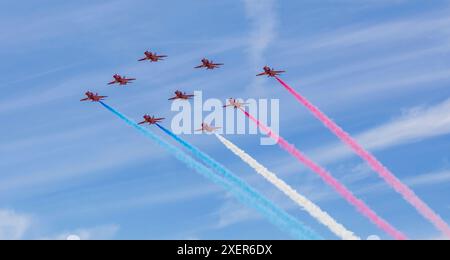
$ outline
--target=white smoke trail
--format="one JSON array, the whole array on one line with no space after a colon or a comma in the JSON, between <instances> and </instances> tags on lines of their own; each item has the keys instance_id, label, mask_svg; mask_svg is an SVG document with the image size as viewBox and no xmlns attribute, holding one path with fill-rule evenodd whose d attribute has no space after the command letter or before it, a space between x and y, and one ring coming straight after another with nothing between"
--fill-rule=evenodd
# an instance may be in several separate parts
<instances>
[{"instance_id":1,"label":"white smoke trail","mask_svg":"<svg viewBox=\"0 0 450 260\"><path fill-rule=\"evenodd\" d=\"M337 236L345 240L359 240L361 239L335 220L327 213L322 210L310 200L300 194L290 186L266 168L245 152L224 137L218 134L215 134L218 139L230 150L244 161L258 173L275 186L318 221L330 229Z\"/></svg>"}]
</instances>

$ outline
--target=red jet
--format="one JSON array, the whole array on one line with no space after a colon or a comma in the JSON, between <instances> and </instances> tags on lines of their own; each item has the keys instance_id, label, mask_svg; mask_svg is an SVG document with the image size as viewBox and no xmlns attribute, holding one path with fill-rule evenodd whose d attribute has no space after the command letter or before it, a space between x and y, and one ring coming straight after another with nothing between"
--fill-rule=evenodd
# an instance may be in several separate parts
<instances>
[{"instance_id":1,"label":"red jet","mask_svg":"<svg viewBox=\"0 0 450 260\"><path fill-rule=\"evenodd\" d=\"M170 100L174 100L179 99L186 100L190 99L195 96L194 95L190 95L185 93L184 91L184 93L178 90L176 91L175 92L175 96L171 98L167 99Z\"/></svg>"},{"instance_id":2,"label":"red jet","mask_svg":"<svg viewBox=\"0 0 450 260\"><path fill-rule=\"evenodd\" d=\"M266 66L262 69L265 71L261 73L256 75L257 76L267 75L269 77L274 77L280 74L286 72L284 71L277 71L272 68L271 68L267 66Z\"/></svg>"},{"instance_id":3,"label":"red jet","mask_svg":"<svg viewBox=\"0 0 450 260\"><path fill-rule=\"evenodd\" d=\"M194 131L211 132L209 133L216 131L214 130L220 129L220 127L216 127L210 126L206 123L202 123L201 126L201 128Z\"/></svg>"},{"instance_id":4,"label":"red jet","mask_svg":"<svg viewBox=\"0 0 450 260\"><path fill-rule=\"evenodd\" d=\"M231 106L235 108L236 109L243 107L243 106L249 104L247 103L241 103L235 99L233 98L229 98L229 104L223 106L224 108L227 107Z\"/></svg>"},{"instance_id":5,"label":"red jet","mask_svg":"<svg viewBox=\"0 0 450 260\"><path fill-rule=\"evenodd\" d=\"M143 61L148 60L152 62L156 62L160 60L164 60L165 57L167 57L167 55L158 55L155 53L150 52L148 51L144 51L145 57L138 60L139 61Z\"/></svg>"},{"instance_id":6,"label":"red jet","mask_svg":"<svg viewBox=\"0 0 450 260\"><path fill-rule=\"evenodd\" d=\"M209 59L204 58L201 60L202 64L193 68L202 68L211 69L220 68L218 67L225 64L222 63L215 63L212 61L207 60Z\"/></svg>"},{"instance_id":7,"label":"red jet","mask_svg":"<svg viewBox=\"0 0 450 260\"><path fill-rule=\"evenodd\" d=\"M123 77L117 74L115 74L114 76L113 74L114 81L109 82L108 85L114 84L117 83L120 85L125 85L129 83L131 83L131 81L137 80L134 78L126 78L125 76Z\"/></svg>"},{"instance_id":8,"label":"red jet","mask_svg":"<svg viewBox=\"0 0 450 260\"><path fill-rule=\"evenodd\" d=\"M84 94L88 97L80 100L81 101L87 101L89 100L93 102L98 102L102 100L108 96L99 96L98 93L93 94L95 93L88 91Z\"/></svg>"},{"instance_id":9,"label":"red jet","mask_svg":"<svg viewBox=\"0 0 450 260\"><path fill-rule=\"evenodd\" d=\"M143 116L144 120L145 121L143 121L137 124L140 124L138 125L149 123L147 124L151 124L150 125L158 123L164 119L166 118L156 118L153 116L145 115Z\"/></svg>"}]
</instances>

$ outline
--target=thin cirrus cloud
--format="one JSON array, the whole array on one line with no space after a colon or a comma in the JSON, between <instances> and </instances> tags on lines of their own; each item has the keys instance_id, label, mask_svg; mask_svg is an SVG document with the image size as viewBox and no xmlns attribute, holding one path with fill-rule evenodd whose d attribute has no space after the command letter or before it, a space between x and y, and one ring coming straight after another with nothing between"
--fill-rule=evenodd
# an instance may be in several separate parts
<instances>
[{"instance_id":1,"label":"thin cirrus cloud","mask_svg":"<svg viewBox=\"0 0 450 260\"><path fill-rule=\"evenodd\" d=\"M23 170L18 172L13 176L3 178L0 187L0 191L10 194L16 192L23 196L32 194L34 190L44 189L47 185L66 181L77 177L80 178L89 174L91 175L95 173L102 174L108 174L107 170L116 168L141 160L160 160L168 155L157 151L149 150L148 147L142 146L140 142L129 142L129 143L114 144L115 149L107 149L100 152L91 153L73 158L62 159L50 166L44 164L39 167L39 169L33 168L33 170ZM21 191L27 187L27 193L23 194ZM72 165L69 170L66 166L68 163Z\"/></svg>"},{"instance_id":2,"label":"thin cirrus cloud","mask_svg":"<svg viewBox=\"0 0 450 260\"><path fill-rule=\"evenodd\" d=\"M105 19L116 13L123 13L122 9L126 7L125 2L117 1L112 1L107 3L92 5L85 7L78 7L72 10L58 10L55 12L35 13L31 16L27 16L27 20L20 16L14 17L10 17L2 22L7 29L0 37L0 45L5 47L21 45L32 45L36 42L55 38L55 37L71 35L76 36L76 33L80 31L88 25L91 30L111 24L110 19ZM98 19L101 18L102 23L97 23Z\"/></svg>"},{"instance_id":3,"label":"thin cirrus cloud","mask_svg":"<svg viewBox=\"0 0 450 260\"><path fill-rule=\"evenodd\" d=\"M261 65L263 57L265 51L276 37L276 30L277 20L275 8L275 1L273 0L257 1L259 0L244 0L246 14L250 22L251 26L251 30L249 40L249 51L251 60L254 65Z\"/></svg>"},{"instance_id":4,"label":"thin cirrus cloud","mask_svg":"<svg viewBox=\"0 0 450 260\"><path fill-rule=\"evenodd\" d=\"M32 221L31 217L28 215L16 212L14 210L6 209L0 209L0 240L8 239L9 240L14 240L21 239L28 230L31 225Z\"/></svg>"},{"instance_id":5,"label":"thin cirrus cloud","mask_svg":"<svg viewBox=\"0 0 450 260\"><path fill-rule=\"evenodd\" d=\"M447 35L449 32L447 28L450 23L450 20L442 13L433 13L433 17L438 16L438 18L422 17L397 20L375 25L358 27L349 27L340 29L331 34L327 34L326 36L319 36L315 39L311 39L309 44L306 45L313 49L334 48L351 47L355 45L365 43L365 44L370 43L374 44L382 42L387 43L394 43L394 40L398 42L398 41L411 38L418 38L422 35L428 35L431 33L439 33Z\"/></svg>"},{"instance_id":6,"label":"thin cirrus cloud","mask_svg":"<svg viewBox=\"0 0 450 260\"><path fill-rule=\"evenodd\" d=\"M404 178L404 183L411 187L416 188L435 185L438 184L446 184L450 183L450 170L442 170L444 171L439 171L426 173L411 177ZM383 183L376 183L367 187L360 189L355 192L358 194L367 194L374 193L379 194L383 192L387 192L391 189Z\"/></svg>"}]
</instances>

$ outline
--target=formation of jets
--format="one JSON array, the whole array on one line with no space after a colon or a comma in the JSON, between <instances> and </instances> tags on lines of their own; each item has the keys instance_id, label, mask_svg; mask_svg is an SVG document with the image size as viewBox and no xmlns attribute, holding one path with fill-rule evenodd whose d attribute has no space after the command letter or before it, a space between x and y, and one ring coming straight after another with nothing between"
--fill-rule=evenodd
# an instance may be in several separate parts
<instances>
[{"instance_id":1,"label":"formation of jets","mask_svg":"<svg viewBox=\"0 0 450 260\"><path fill-rule=\"evenodd\" d=\"M156 52L146 51L144 53L144 57L139 59L138 61L143 61L158 62L169 56L165 55L158 55ZM204 68L208 70L212 70L218 68L225 64L221 63L215 63L211 60L205 58L201 59L201 64L193 68ZM131 82L137 79L133 78L129 78L122 76L118 74L114 74L113 77L114 80L108 83L108 85L116 84L121 85L126 85ZM87 96L79 101L83 101L100 102L108 96L102 96L97 93L88 91L84 94ZM281 71L273 69L268 66L264 66L263 71L255 76L261 76L266 75L269 77L274 77L286 71ZM166 118L159 118L145 114L147 115L143 115L144 121L138 123L139 125L146 124L150 125L159 123ZM174 96L167 100L188 100L195 96L184 92L177 90ZM232 107L235 109L243 108L242 107L248 104L246 103L242 103L233 98L228 98L228 104L222 107ZM214 132L221 127L217 127L211 126L206 123L202 123L200 128L195 131L210 132Z\"/></svg>"}]
</instances>

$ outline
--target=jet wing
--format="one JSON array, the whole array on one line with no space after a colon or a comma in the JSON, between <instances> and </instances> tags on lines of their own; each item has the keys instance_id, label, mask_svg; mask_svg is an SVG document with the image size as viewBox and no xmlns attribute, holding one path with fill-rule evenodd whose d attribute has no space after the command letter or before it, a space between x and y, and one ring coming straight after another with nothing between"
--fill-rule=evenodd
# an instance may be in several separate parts
<instances>
[{"instance_id":1,"label":"jet wing","mask_svg":"<svg viewBox=\"0 0 450 260\"><path fill-rule=\"evenodd\" d=\"M263 72L258 74L255 76L259 76L266 75L266 72Z\"/></svg>"},{"instance_id":2,"label":"jet wing","mask_svg":"<svg viewBox=\"0 0 450 260\"><path fill-rule=\"evenodd\" d=\"M88 98L84 98L84 99L79 100L81 101L86 101L90 99Z\"/></svg>"},{"instance_id":3,"label":"jet wing","mask_svg":"<svg viewBox=\"0 0 450 260\"><path fill-rule=\"evenodd\" d=\"M147 57L143 58L142 58L137 61L143 61L147 60Z\"/></svg>"},{"instance_id":4,"label":"jet wing","mask_svg":"<svg viewBox=\"0 0 450 260\"><path fill-rule=\"evenodd\" d=\"M108 85L111 85L116 83L115 79L114 81L109 82Z\"/></svg>"},{"instance_id":5,"label":"jet wing","mask_svg":"<svg viewBox=\"0 0 450 260\"><path fill-rule=\"evenodd\" d=\"M168 100L173 100L178 99L177 95L176 97L169 98Z\"/></svg>"},{"instance_id":6,"label":"jet wing","mask_svg":"<svg viewBox=\"0 0 450 260\"><path fill-rule=\"evenodd\" d=\"M148 121L143 121L138 123L139 125L144 124Z\"/></svg>"},{"instance_id":7,"label":"jet wing","mask_svg":"<svg viewBox=\"0 0 450 260\"><path fill-rule=\"evenodd\" d=\"M193 68L200 68L204 67L204 65L200 65L195 67Z\"/></svg>"}]
</instances>

